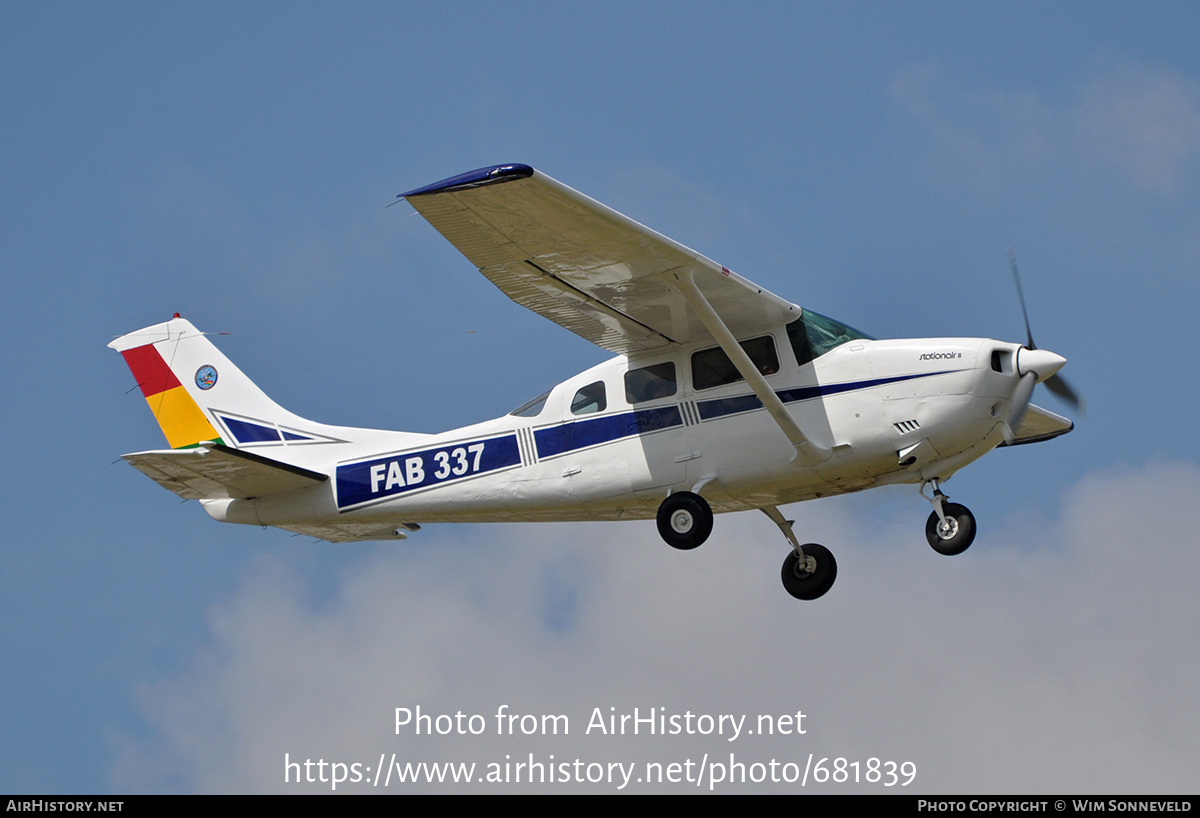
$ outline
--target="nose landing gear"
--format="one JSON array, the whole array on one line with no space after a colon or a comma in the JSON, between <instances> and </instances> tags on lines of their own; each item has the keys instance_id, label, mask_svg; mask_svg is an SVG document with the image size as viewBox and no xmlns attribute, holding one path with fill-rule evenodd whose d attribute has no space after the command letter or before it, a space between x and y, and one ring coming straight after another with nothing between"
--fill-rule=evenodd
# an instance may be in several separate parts
<instances>
[{"instance_id":1,"label":"nose landing gear","mask_svg":"<svg viewBox=\"0 0 1200 818\"><path fill-rule=\"evenodd\" d=\"M929 481L933 485L934 493L932 498L925 496L923 483L920 491L921 495L932 503L934 510L927 519L926 530L927 540L933 549L944 556L953 556L964 552L973 542L976 531L975 518L968 508L960 504L947 502L948 498L940 489L938 481L935 477Z\"/></svg>"}]
</instances>

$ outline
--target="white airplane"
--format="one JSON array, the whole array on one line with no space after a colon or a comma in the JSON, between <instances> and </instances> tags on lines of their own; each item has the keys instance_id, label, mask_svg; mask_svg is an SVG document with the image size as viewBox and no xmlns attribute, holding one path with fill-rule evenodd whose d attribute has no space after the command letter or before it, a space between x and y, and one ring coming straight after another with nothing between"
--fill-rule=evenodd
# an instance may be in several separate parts
<instances>
[{"instance_id":1,"label":"white airplane","mask_svg":"<svg viewBox=\"0 0 1200 818\"><path fill-rule=\"evenodd\" d=\"M218 521L276 527L334 542L398 539L430 522L655 520L663 540L680 550L698 547L711 534L714 513L760 509L780 528L791 547L781 571L785 590L800 600L821 597L836 580L836 561L824 545L800 543L779 505L893 484L914 483L933 507L926 526L927 540L940 554L961 554L975 537L975 518L965 506L948 502L939 484L997 446L1047 440L1072 430L1072 421L1029 403L1034 384L1041 381L1078 406L1078 399L1057 373L1066 359L1033 345L972 338L880 340L772 294L690 249L521 164L478 169L400 195L511 299L617 355L497 419L435 435L333 426L308 421L276 405L189 322L179 317L121 337L109 345L123 355L172 448L124 455L135 468L183 498L196 500Z\"/></svg>"}]
</instances>

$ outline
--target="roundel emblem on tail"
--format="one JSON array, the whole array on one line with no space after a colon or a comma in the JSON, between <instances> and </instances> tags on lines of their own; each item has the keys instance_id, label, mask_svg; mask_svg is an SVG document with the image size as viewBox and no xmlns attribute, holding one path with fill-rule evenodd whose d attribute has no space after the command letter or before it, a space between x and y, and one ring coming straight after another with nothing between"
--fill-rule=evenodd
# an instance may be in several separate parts
<instances>
[{"instance_id":1,"label":"roundel emblem on tail","mask_svg":"<svg viewBox=\"0 0 1200 818\"><path fill-rule=\"evenodd\" d=\"M203 365L196 371L195 378L196 385L202 390L206 390L211 388L216 384L218 376L215 368L210 365Z\"/></svg>"}]
</instances>

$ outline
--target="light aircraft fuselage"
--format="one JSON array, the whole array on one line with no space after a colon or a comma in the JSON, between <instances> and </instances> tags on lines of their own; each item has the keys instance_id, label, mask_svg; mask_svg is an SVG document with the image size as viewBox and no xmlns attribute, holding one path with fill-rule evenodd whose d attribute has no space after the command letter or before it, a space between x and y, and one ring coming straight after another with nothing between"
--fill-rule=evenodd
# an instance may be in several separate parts
<instances>
[{"instance_id":1,"label":"light aircraft fuselage","mask_svg":"<svg viewBox=\"0 0 1200 818\"><path fill-rule=\"evenodd\" d=\"M188 322L180 317L119 338L111 345L123 354L172 448L124 456L134 466L180 496L197 500L218 521L279 527L333 541L403 538L425 523L657 519L662 537L677 548L694 548L708 536L714 513L760 508L780 527L793 549L784 567L783 582L793 596L815 598L831 586L837 566L824 546L799 544L777 506L895 483L933 484L930 543L946 554L966 549L974 535L974 519L964 507L946 503L938 483L998 446L1049 439L1072 429L1071 421L1028 403L1034 383L1053 377L1065 359L1027 344L972 338L881 340L774 296L726 269L523 165L484 168L403 195L511 298L617 354L502 417L434 435L315 424L278 406Z\"/></svg>"},{"instance_id":2,"label":"light aircraft fuselage","mask_svg":"<svg viewBox=\"0 0 1200 818\"><path fill-rule=\"evenodd\" d=\"M663 496L709 480L714 488L705 494L715 511L734 511L795 502L892 483L919 483L931 476L946 477L1003 442L1003 423L1013 376L990 368L992 351L1014 356L1015 345L977 339L861 340L845 344L805 367L781 361L780 371L766 378L808 431L819 429L834 456L815 468L798 467L759 400L741 382L702 390L681 387L674 396L629 403L624 383L628 373L670 362L681 372L692 350L631 361L622 356L593 367L551 389L539 412L527 417L510 415L434 435L378 440L379 450L343 461L323 462L312 456L287 459L334 475L329 483L267 498L204 503L209 512L227 521L274 525L303 522L306 515L342 515L347 519L398 519L415 522L653 519ZM246 451L287 451L289 441L247 442ZM573 413L571 403L583 391L585 399L602 388L605 405L601 410L593 400ZM916 445L911 464L897 453ZM318 454L302 442L290 448ZM779 345L780 358L787 359L790 348Z\"/></svg>"}]
</instances>

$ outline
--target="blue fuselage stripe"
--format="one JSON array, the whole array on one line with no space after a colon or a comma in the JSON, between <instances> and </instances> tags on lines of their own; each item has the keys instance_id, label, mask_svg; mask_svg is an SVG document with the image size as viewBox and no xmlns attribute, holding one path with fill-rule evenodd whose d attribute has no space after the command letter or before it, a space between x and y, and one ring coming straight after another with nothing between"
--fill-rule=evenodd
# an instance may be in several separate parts
<instances>
[{"instance_id":1,"label":"blue fuselage stripe","mask_svg":"<svg viewBox=\"0 0 1200 818\"><path fill-rule=\"evenodd\" d=\"M678 405L659 408L640 410L568 423L535 431L538 458L545 458L622 438L682 425L682 418Z\"/></svg>"},{"instance_id":2,"label":"blue fuselage stripe","mask_svg":"<svg viewBox=\"0 0 1200 818\"><path fill-rule=\"evenodd\" d=\"M425 450L409 452L338 466L336 472L337 504L340 509L375 500L520 464L520 455L515 434L487 439L451 444Z\"/></svg>"},{"instance_id":3,"label":"blue fuselage stripe","mask_svg":"<svg viewBox=\"0 0 1200 818\"><path fill-rule=\"evenodd\" d=\"M522 464L516 432L479 441L455 443L419 451L399 453L366 461L339 465L336 470L337 506L343 510L355 505ZM547 458L626 438L682 426L684 422L680 406L670 405L574 421L534 430L533 435L538 459ZM947 373L943 371L837 384L793 388L776 393L784 403L788 403ZM751 394L696 402L701 421L763 408L757 396ZM243 434L255 431L238 428Z\"/></svg>"},{"instance_id":4,"label":"blue fuselage stripe","mask_svg":"<svg viewBox=\"0 0 1200 818\"><path fill-rule=\"evenodd\" d=\"M950 371L933 372L835 384L809 386L783 390L776 393L784 404L789 403L915 379L944 374ZM763 408L761 400L753 394L696 402L702 420L708 420L719 417Z\"/></svg>"},{"instance_id":5,"label":"blue fuselage stripe","mask_svg":"<svg viewBox=\"0 0 1200 818\"><path fill-rule=\"evenodd\" d=\"M683 425L683 419L678 405L642 410L571 422L536 430L534 434L539 458L546 458L640 434ZM950 371L933 372L835 384L809 386L783 390L776 393L784 404L920 378L944 374ZM753 394L695 402L702 421L763 408L761 400Z\"/></svg>"}]
</instances>

